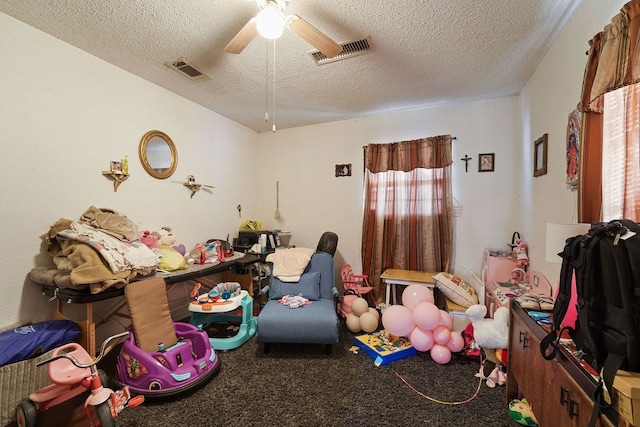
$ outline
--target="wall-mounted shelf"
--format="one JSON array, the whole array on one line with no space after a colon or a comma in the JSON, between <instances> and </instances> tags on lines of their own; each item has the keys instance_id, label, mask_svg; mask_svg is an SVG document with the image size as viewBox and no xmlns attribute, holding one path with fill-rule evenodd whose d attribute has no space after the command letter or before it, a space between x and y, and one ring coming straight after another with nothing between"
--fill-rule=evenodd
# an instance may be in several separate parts
<instances>
[{"instance_id":1,"label":"wall-mounted shelf","mask_svg":"<svg viewBox=\"0 0 640 427\"><path fill-rule=\"evenodd\" d=\"M191 193L190 198L193 198L194 194L198 191L199 191L202 186L202 184L200 184L189 182L184 182L183 185L188 188L190 189Z\"/></svg>"},{"instance_id":2,"label":"wall-mounted shelf","mask_svg":"<svg viewBox=\"0 0 640 427\"><path fill-rule=\"evenodd\" d=\"M126 180L129 176L129 174L113 172L114 171L102 171L103 176L104 176L114 181L114 192L117 192L117 190L120 184Z\"/></svg>"}]
</instances>

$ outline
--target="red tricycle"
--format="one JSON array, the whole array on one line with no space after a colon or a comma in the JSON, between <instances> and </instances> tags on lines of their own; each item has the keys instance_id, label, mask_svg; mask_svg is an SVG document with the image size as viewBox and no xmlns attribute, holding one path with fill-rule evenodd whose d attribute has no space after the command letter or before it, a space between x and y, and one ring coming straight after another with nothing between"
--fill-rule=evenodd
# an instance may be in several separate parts
<instances>
[{"instance_id":1,"label":"red tricycle","mask_svg":"<svg viewBox=\"0 0 640 427\"><path fill-rule=\"evenodd\" d=\"M104 386L107 382L107 376L103 371L97 368L97 364L110 350L129 336L129 332L125 332L108 337L103 343L98 357L94 360L85 349L76 343L69 343L57 348L53 351L52 357L37 364L37 367L48 363L48 374L51 380L52 384L30 394L28 398L19 403L16 409L16 419L18 427L35 427L39 414L84 392L91 391L84 404L86 414L92 426L110 427L115 426L115 418L123 408L139 406L144 400L144 396L138 396L131 398L128 390L124 389L116 392Z\"/></svg>"}]
</instances>

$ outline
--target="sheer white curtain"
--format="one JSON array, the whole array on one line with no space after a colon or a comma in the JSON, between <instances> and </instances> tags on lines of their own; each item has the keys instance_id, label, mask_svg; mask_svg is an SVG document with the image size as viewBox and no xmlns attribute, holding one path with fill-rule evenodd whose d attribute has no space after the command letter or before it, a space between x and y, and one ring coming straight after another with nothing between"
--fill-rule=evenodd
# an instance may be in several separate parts
<instances>
[{"instance_id":1,"label":"sheer white curtain","mask_svg":"<svg viewBox=\"0 0 640 427\"><path fill-rule=\"evenodd\" d=\"M602 155L602 220L607 221L622 218L638 221L640 212L640 105L639 101L640 91L639 84L634 84L604 94L603 110Z\"/></svg>"}]
</instances>

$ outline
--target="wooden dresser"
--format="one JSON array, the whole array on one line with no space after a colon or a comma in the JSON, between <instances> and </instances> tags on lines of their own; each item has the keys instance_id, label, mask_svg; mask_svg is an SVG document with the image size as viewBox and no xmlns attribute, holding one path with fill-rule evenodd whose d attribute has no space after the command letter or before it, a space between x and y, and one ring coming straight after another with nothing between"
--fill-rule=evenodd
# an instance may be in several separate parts
<instances>
[{"instance_id":1,"label":"wooden dresser","mask_svg":"<svg viewBox=\"0 0 640 427\"><path fill-rule=\"evenodd\" d=\"M540 342L548 332L536 322L514 301L510 306L509 356L506 395L508 402L515 398L527 398L541 427L568 426L584 427L588 425L594 404L591 397L596 385L594 378L582 368L577 360L562 346L553 360L545 360L540 353ZM598 425L613 426L610 416L601 415ZM617 426L631 426L621 416Z\"/></svg>"}]
</instances>

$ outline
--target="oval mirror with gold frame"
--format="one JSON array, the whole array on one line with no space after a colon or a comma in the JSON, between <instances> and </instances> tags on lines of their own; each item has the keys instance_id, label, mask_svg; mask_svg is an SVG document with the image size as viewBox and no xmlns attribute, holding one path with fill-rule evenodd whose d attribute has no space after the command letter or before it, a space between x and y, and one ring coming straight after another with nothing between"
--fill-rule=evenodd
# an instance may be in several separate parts
<instances>
[{"instance_id":1,"label":"oval mirror with gold frame","mask_svg":"<svg viewBox=\"0 0 640 427\"><path fill-rule=\"evenodd\" d=\"M175 171L178 159L176 147L170 137L163 132L157 130L153 130L146 133L142 138L139 145L139 158L146 172L153 177L159 179L165 179L171 176Z\"/></svg>"}]
</instances>

